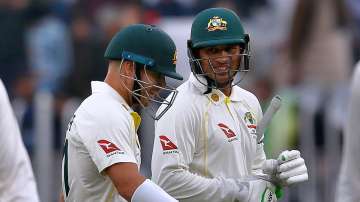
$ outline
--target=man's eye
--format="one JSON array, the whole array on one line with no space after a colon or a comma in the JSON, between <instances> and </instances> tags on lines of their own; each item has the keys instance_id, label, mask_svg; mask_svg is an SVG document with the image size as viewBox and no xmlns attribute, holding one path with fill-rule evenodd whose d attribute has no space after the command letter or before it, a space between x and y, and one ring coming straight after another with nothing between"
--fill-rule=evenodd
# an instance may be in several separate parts
<instances>
[{"instance_id":1,"label":"man's eye","mask_svg":"<svg viewBox=\"0 0 360 202\"><path fill-rule=\"evenodd\" d=\"M232 53L237 52L237 48L235 47L230 47L226 49L226 51Z\"/></svg>"},{"instance_id":2,"label":"man's eye","mask_svg":"<svg viewBox=\"0 0 360 202\"><path fill-rule=\"evenodd\" d=\"M211 53L217 53L219 51L215 48L210 48L208 51Z\"/></svg>"}]
</instances>

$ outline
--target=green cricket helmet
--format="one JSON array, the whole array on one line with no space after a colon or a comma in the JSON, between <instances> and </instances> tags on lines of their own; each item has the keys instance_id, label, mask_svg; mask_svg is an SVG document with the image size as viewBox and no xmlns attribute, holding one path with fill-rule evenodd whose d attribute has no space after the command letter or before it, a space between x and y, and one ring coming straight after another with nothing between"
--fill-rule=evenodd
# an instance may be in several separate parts
<instances>
[{"instance_id":1,"label":"green cricket helmet","mask_svg":"<svg viewBox=\"0 0 360 202\"><path fill-rule=\"evenodd\" d=\"M124 59L136 62L147 66L149 70L156 72L175 79L182 80L182 76L176 72L176 47L172 39L166 33L156 26L141 24L135 24L124 28L115 35L110 42L107 47L104 57L110 60L119 60Z\"/></svg>"},{"instance_id":2,"label":"green cricket helmet","mask_svg":"<svg viewBox=\"0 0 360 202\"><path fill-rule=\"evenodd\" d=\"M242 65L240 65L237 71L246 72L249 70L250 49L249 42L249 35L245 33L239 17L238 17L236 13L231 10L224 8L210 8L205 10L204 10L198 14L192 24L191 31L191 35L187 45L188 47L188 51L189 61L192 68L192 72L196 75L201 75L206 76L202 70L200 63L201 58L196 58L196 55L194 55L194 50L203 48L220 45L231 45L238 44L244 49L241 55L242 59ZM236 81L235 84L237 84L241 81Z\"/></svg>"},{"instance_id":3,"label":"green cricket helmet","mask_svg":"<svg viewBox=\"0 0 360 202\"><path fill-rule=\"evenodd\" d=\"M132 89L127 89L132 95L140 106L147 109L151 108L152 112L148 114L156 120L160 119L165 112L170 108L174 101L178 91L174 88L169 86L164 87L157 84L150 83L143 80L140 75L140 66L144 66L145 76L149 75L147 71L152 71L171 78L182 80L182 76L176 72L176 47L172 39L166 33L156 26L141 24L134 24L124 28L115 35L110 42L107 47L104 57L109 60L120 60L122 65L124 61L132 61L136 66L136 75L132 78L123 74L119 74L122 76L135 81ZM155 114L157 104L161 104L165 105L159 113ZM160 92L153 96L149 89L155 88ZM151 107L147 107L147 102L143 102L144 99L152 102L156 105L151 105ZM147 81L151 81L151 79L147 79ZM149 110L144 111L148 112Z\"/></svg>"},{"instance_id":4,"label":"green cricket helmet","mask_svg":"<svg viewBox=\"0 0 360 202\"><path fill-rule=\"evenodd\" d=\"M191 39L192 44L191 48L199 48L213 46L217 45L236 44L246 44L247 42L246 35L243 28L240 20L238 16L231 10L224 8L211 8L203 11L198 14L193 22L191 30Z\"/></svg>"}]
</instances>

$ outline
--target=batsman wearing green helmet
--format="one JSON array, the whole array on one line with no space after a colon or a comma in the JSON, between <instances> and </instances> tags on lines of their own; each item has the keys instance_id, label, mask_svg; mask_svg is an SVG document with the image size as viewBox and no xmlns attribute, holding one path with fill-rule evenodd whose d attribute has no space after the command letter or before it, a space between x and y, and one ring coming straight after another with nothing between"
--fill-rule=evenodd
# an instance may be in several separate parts
<instances>
[{"instance_id":1,"label":"batsman wearing green helmet","mask_svg":"<svg viewBox=\"0 0 360 202\"><path fill-rule=\"evenodd\" d=\"M237 86L249 70L250 48L250 38L244 31L239 18L233 11L223 8L210 8L199 13L194 19L191 30L191 36L188 42L188 55L192 73L187 81L177 88L178 95L174 103L164 116L155 123L155 136L152 163L152 179L167 192L180 201L215 202L227 201L225 202L240 201L249 202L276 201L281 187L305 181L308 177L307 169L299 151L294 150L281 152L278 160L271 159L267 160L263 148L263 142L257 140L257 127L263 116L258 99L251 93ZM167 106L162 105L159 112Z\"/></svg>"},{"instance_id":2,"label":"batsman wearing green helmet","mask_svg":"<svg viewBox=\"0 0 360 202\"><path fill-rule=\"evenodd\" d=\"M156 26L136 24L124 28L115 35L110 42L105 53L105 57L109 62L107 75L104 82L96 81L91 82L92 95L83 101L74 114L67 131L64 150L62 180L64 201L82 201L111 202L130 201L134 202L177 201L159 187L144 177L139 173L140 161L140 147L137 134L137 130L140 124L141 118L132 108L136 105L147 107L151 101L159 103L166 107L153 118L158 119L163 116L172 104L177 94L176 90L166 86L165 76L182 80L182 76L176 73L176 48L172 39L164 32ZM160 90L170 94L169 99L162 98Z\"/></svg>"}]
</instances>

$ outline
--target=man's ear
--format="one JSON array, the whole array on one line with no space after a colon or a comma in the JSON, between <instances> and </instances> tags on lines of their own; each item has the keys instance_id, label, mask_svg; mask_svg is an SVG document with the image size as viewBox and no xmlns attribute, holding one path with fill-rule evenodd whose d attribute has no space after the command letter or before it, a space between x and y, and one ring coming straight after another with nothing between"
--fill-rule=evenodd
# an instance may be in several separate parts
<instances>
[{"instance_id":1,"label":"man's ear","mask_svg":"<svg viewBox=\"0 0 360 202\"><path fill-rule=\"evenodd\" d=\"M123 63L120 71L124 74L130 77L134 77L135 75L136 70L136 66L134 62L126 60Z\"/></svg>"}]
</instances>

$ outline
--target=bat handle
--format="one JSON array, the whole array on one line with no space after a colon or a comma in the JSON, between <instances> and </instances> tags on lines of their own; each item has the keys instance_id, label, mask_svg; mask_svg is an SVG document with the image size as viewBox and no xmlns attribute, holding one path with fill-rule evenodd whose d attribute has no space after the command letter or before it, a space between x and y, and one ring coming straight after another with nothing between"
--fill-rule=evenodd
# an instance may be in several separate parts
<instances>
[{"instance_id":1,"label":"bat handle","mask_svg":"<svg viewBox=\"0 0 360 202\"><path fill-rule=\"evenodd\" d=\"M270 123L272 119L275 114L279 109L281 105L281 97L278 95L276 95L271 101L269 106L264 114L263 118L262 118L257 126L256 132L257 138L257 143L261 143L262 142L264 137L263 134Z\"/></svg>"}]
</instances>

